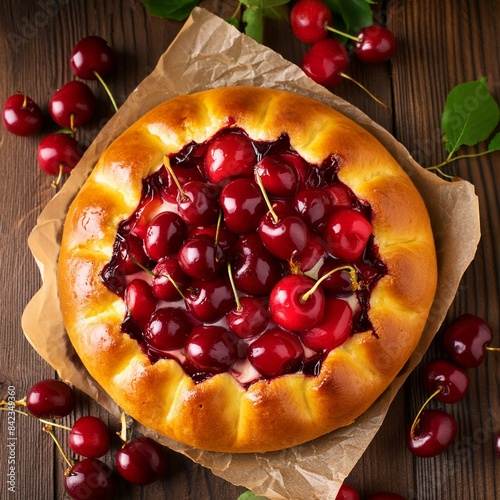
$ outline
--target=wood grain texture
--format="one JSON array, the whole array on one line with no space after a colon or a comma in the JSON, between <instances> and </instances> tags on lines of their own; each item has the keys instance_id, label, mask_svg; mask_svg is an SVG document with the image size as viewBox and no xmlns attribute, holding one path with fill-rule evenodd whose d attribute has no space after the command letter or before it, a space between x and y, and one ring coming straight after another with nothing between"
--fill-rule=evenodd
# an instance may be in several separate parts
<instances>
[{"instance_id":1,"label":"wood grain texture","mask_svg":"<svg viewBox=\"0 0 500 500\"><path fill-rule=\"evenodd\" d=\"M390 64L368 67L353 61L346 72L367 87L392 108L390 112L375 103L351 82L344 82L333 91L353 103L396 136L422 165L429 166L444 160L440 119L447 93L457 84L486 76L493 95L500 101L500 0L474 0L408 1L381 1L374 6L375 18L385 20L400 42L397 55ZM150 73L183 24L150 16L137 0L25 0L4 0L0 5L0 103L19 89L45 107L53 91L72 78L68 58L72 47L81 37L95 33L107 39L117 52L117 69L107 80L119 104L123 102L141 80ZM466 399L454 405L430 404L451 411L460 425L457 439L450 451L431 459L416 459L404 448L403 431L427 396L421 381L424 362L444 355L437 339L395 400L379 433L347 479L364 497L376 491L394 491L411 500L495 500L500 498L500 461L494 453L494 437L500 430L500 358L492 352L480 367L470 371L471 385ZM43 134L30 138L15 137L0 129L0 174L2 181L0 217L0 263L2 271L2 289L0 293L0 397L4 397L10 385L21 398L35 381L55 375L53 371L34 351L24 337L20 323L22 310L41 284L38 270L25 243L40 211L54 194L48 178L36 167L36 147ZM482 237L475 260L465 274L445 324L465 311L485 317L494 327L496 345L500 345L500 181L499 154L453 163L446 171L473 182L480 201ZM8 493L6 460L0 460L0 499L62 499L64 463L37 421L19 416L16 422L16 493ZM169 452L171 472L164 480L144 488L121 485L117 499L171 499L236 500L243 488L231 485L200 466L175 453ZM274 21L266 25L266 44L297 65L308 48L294 39L287 23ZM98 113L89 126L79 132L81 142L88 146L113 111L97 82L89 82L99 98ZM63 420L68 426L80 415L93 414L101 417L116 431L119 423L89 399L78 392L75 414ZM203 5L224 18L236 10L236 0L206 0ZM6 420L0 415L0 455L6 450Z\"/></svg>"}]
</instances>

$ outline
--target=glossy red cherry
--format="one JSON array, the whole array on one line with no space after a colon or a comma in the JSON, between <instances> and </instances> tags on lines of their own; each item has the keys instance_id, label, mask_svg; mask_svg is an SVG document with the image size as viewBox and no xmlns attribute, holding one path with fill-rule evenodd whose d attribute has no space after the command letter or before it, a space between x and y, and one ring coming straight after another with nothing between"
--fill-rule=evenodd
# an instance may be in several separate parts
<instances>
[{"instance_id":1,"label":"glossy red cherry","mask_svg":"<svg viewBox=\"0 0 500 500\"><path fill-rule=\"evenodd\" d=\"M214 278L219 272L221 268L223 257L222 250L209 235L200 235L187 240L178 251L178 258L179 264L184 273L193 278L206 279Z\"/></svg>"},{"instance_id":2,"label":"glossy red cherry","mask_svg":"<svg viewBox=\"0 0 500 500\"><path fill-rule=\"evenodd\" d=\"M271 314L271 318L275 323L284 328L293 331L300 331L318 324L323 319L325 308L325 297L321 287L315 287L316 281L305 275L292 274L285 277L276 284L271 293L269 300L269 305Z\"/></svg>"},{"instance_id":3,"label":"glossy red cherry","mask_svg":"<svg viewBox=\"0 0 500 500\"><path fill-rule=\"evenodd\" d=\"M155 216L148 225L144 242L145 251L150 258L157 261L164 257L177 253L187 237L187 229L183 220L175 212L165 211Z\"/></svg>"},{"instance_id":4,"label":"glossy red cherry","mask_svg":"<svg viewBox=\"0 0 500 500\"><path fill-rule=\"evenodd\" d=\"M180 300L182 297L181 293L185 290L189 282L189 278L182 270L177 259L173 257L166 257L159 260L153 271L154 275L152 282L152 287L154 295L159 299L167 301L173 301Z\"/></svg>"},{"instance_id":5,"label":"glossy red cherry","mask_svg":"<svg viewBox=\"0 0 500 500\"><path fill-rule=\"evenodd\" d=\"M232 231L239 234L246 234L255 231L259 224L260 219L266 212L267 208L264 199L258 186L252 179L246 178L238 178L227 183L221 191L220 196L220 205L222 209L225 224Z\"/></svg>"},{"instance_id":6,"label":"glossy red cherry","mask_svg":"<svg viewBox=\"0 0 500 500\"><path fill-rule=\"evenodd\" d=\"M67 134L57 133L46 135L40 142L37 151L37 159L40 169L49 175L58 176L58 178L53 184L57 185L61 175L69 173L77 164L81 158L82 152L78 142L71 136Z\"/></svg>"},{"instance_id":7,"label":"glossy red cherry","mask_svg":"<svg viewBox=\"0 0 500 500\"><path fill-rule=\"evenodd\" d=\"M396 38L390 30L382 26L372 25L361 29L356 36L359 40L354 43L354 52L359 59L367 63L379 63L387 61L391 59L396 51L397 43Z\"/></svg>"},{"instance_id":8,"label":"glossy red cherry","mask_svg":"<svg viewBox=\"0 0 500 500\"><path fill-rule=\"evenodd\" d=\"M290 12L290 25L295 36L304 43L312 44L326 38L328 34L326 26L331 25L333 21L333 17L331 11L325 3L319 0L299 0L294 6Z\"/></svg>"},{"instance_id":9,"label":"glossy red cherry","mask_svg":"<svg viewBox=\"0 0 500 500\"><path fill-rule=\"evenodd\" d=\"M104 421L94 416L83 416L76 420L72 427L68 437L68 444L72 451L75 453L88 458L98 458L103 456L109 451L110 445L110 433L108 428Z\"/></svg>"},{"instance_id":10,"label":"glossy red cherry","mask_svg":"<svg viewBox=\"0 0 500 500\"><path fill-rule=\"evenodd\" d=\"M453 403L457 402L467 394L469 387L469 378L467 372L462 368L452 363L445 360L434 360L427 364L424 371L424 384L427 391L432 394L439 390L439 392L435 395L435 399L445 403Z\"/></svg>"},{"instance_id":11,"label":"glossy red cherry","mask_svg":"<svg viewBox=\"0 0 500 500\"><path fill-rule=\"evenodd\" d=\"M289 260L295 252L301 252L305 249L309 239L309 231L307 225L300 217L293 215L282 218L276 217L271 212L262 217L260 222L258 231L263 244L271 253L280 259L285 260Z\"/></svg>"},{"instance_id":12,"label":"glossy red cherry","mask_svg":"<svg viewBox=\"0 0 500 500\"><path fill-rule=\"evenodd\" d=\"M242 176L251 177L256 163L256 155L251 142L243 133L229 131L218 136L210 141L206 150L204 160L206 174L210 182L214 183L218 183L230 177L237 176Z\"/></svg>"},{"instance_id":13,"label":"glossy red cherry","mask_svg":"<svg viewBox=\"0 0 500 500\"><path fill-rule=\"evenodd\" d=\"M115 64L115 55L113 50L107 42L102 38L98 36L89 36L80 40L75 46L70 57L70 66L73 73L79 78L86 80L97 80L96 73L102 77L106 76L113 71Z\"/></svg>"},{"instance_id":14,"label":"glossy red cherry","mask_svg":"<svg viewBox=\"0 0 500 500\"><path fill-rule=\"evenodd\" d=\"M171 307L162 307L153 312L145 328L144 337L148 344L155 349L162 351L167 351L182 348L187 337L190 332L193 325L188 315L184 309Z\"/></svg>"},{"instance_id":15,"label":"glossy red cherry","mask_svg":"<svg viewBox=\"0 0 500 500\"><path fill-rule=\"evenodd\" d=\"M126 275L133 274L141 270L141 266L146 267L148 263L149 259L144 251L142 240L133 234L128 234L119 239L116 247L117 253L117 268L121 274Z\"/></svg>"},{"instance_id":16,"label":"glossy red cherry","mask_svg":"<svg viewBox=\"0 0 500 500\"><path fill-rule=\"evenodd\" d=\"M327 253L323 245L322 241L316 233L311 233L306 247L301 252L297 252L292 255L291 262L291 267L292 269L296 268L304 273L314 268L319 262L321 260L327 257Z\"/></svg>"},{"instance_id":17,"label":"glossy red cherry","mask_svg":"<svg viewBox=\"0 0 500 500\"><path fill-rule=\"evenodd\" d=\"M316 42L304 56L301 65L302 70L313 80L317 83L326 87L333 87L337 85L342 81L343 77L342 73L349 63L349 57L346 49L343 44L332 38L329 38Z\"/></svg>"},{"instance_id":18,"label":"glossy red cherry","mask_svg":"<svg viewBox=\"0 0 500 500\"><path fill-rule=\"evenodd\" d=\"M2 117L4 125L8 131L16 135L23 136L29 136L39 133L43 124L43 118L42 113L39 107L32 99L25 95L21 94L16 94L9 97L4 104L2 112Z\"/></svg>"},{"instance_id":19,"label":"glossy red cherry","mask_svg":"<svg viewBox=\"0 0 500 500\"><path fill-rule=\"evenodd\" d=\"M355 488L345 483L340 487L340 488L335 499L336 500L360 500L361 498L359 494Z\"/></svg>"},{"instance_id":20,"label":"glossy red cherry","mask_svg":"<svg viewBox=\"0 0 500 500\"><path fill-rule=\"evenodd\" d=\"M221 277L217 277L209 280L194 279L186 291L185 300L187 308L195 318L202 322L213 323L223 318L227 312L231 310L234 304L234 296L230 285L227 280Z\"/></svg>"},{"instance_id":21,"label":"glossy red cherry","mask_svg":"<svg viewBox=\"0 0 500 500\"><path fill-rule=\"evenodd\" d=\"M267 155L255 166L254 175L259 177L263 185L266 192L271 196L282 197L292 196L297 190L299 178L296 170L293 165L286 161L285 157L281 155Z\"/></svg>"},{"instance_id":22,"label":"glossy red cherry","mask_svg":"<svg viewBox=\"0 0 500 500\"><path fill-rule=\"evenodd\" d=\"M305 346L317 352L324 350L331 350L345 342L349 337L352 332L353 322L353 313L351 308L346 301L336 297L328 297L326 300L324 316L316 325L309 329L300 332L300 338Z\"/></svg>"},{"instance_id":23,"label":"glossy red cherry","mask_svg":"<svg viewBox=\"0 0 500 500\"><path fill-rule=\"evenodd\" d=\"M372 233L372 227L370 223L360 212L350 209L338 209L328 219L325 224L323 235L327 249L331 255L337 258L352 262L360 258L365 248Z\"/></svg>"},{"instance_id":24,"label":"glossy red cherry","mask_svg":"<svg viewBox=\"0 0 500 500\"><path fill-rule=\"evenodd\" d=\"M409 429L406 434L406 446L415 456L422 457L430 457L435 456L443 452L451 445L455 438L457 431L457 423L453 416L446 412L439 410L423 410L417 419L413 429Z\"/></svg>"},{"instance_id":25,"label":"glossy red cherry","mask_svg":"<svg viewBox=\"0 0 500 500\"><path fill-rule=\"evenodd\" d=\"M241 291L253 295L265 295L269 294L277 282L282 278L283 272L283 268L281 262L266 249L257 233L251 233L242 237L233 247L234 260L232 266L232 272L236 287Z\"/></svg>"},{"instance_id":26,"label":"glossy red cherry","mask_svg":"<svg viewBox=\"0 0 500 500\"><path fill-rule=\"evenodd\" d=\"M98 459L92 458L87 458L78 462L65 473L64 478L64 482L66 491L74 500L108 500L112 498L117 488L117 481L112 469L105 463Z\"/></svg>"},{"instance_id":27,"label":"glossy red cherry","mask_svg":"<svg viewBox=\"0 0 500 500\"><path fill-rule=\"evenodd\" d=\"M238 340L236 336L226 329L220 326L210 325L198 325L193 328L185 344L185 351L186 359L198 369L210 373L221 373L226 372L231 368L238 358Z\"/></svg>"},{"instance_id":28,"label":"glossy red cherry","mask_svg":"<svg viewBox=\"0 0 500 500\"><path fill-rule=\"evenodd\" d=\"M326 186L325 190L328 194L332 201L333 205L337 208L343 207L346 208L352 208L353 200L352 196L349 190L346 186L338 184Z\"/></svg>"},{"instance_id":29,"label":"glossy red cherry","mask_svg":"<svg viewBox=\"0 0 500 500\"><path fill-rule=\"evenodd\" d=\"M149 320L156 307L156 300L151 287L147 282L139 278L135 278L126 286L124 297L124 301L129 315L141 326L145 325Z\"/></svg>"},{"instance_id":30,"label":"glossy red cherry","mask_svg":"<svg viewBox=\"0 0 500 500\"><path fill-rule=\"evenodd\" d=\"M468 368L475 368L481 364L493 337L493 331L490 325L483 319L477 316L470 314L464 314L455 319L445 330L443 334L443 342L445 350L455 363Z\"/></svg>"},{"instance_id":31,"label":"glossy red cherry","mask_svg":"<svg viewBox=\"0 0 500 500\"><path fill-rule=\"evenodd\" d=\"M34 384L29 390L26 397L26 405L29 412L34 416L38 418L49 419L61 418L67 416L72 412L74 403L73 391L69 385L59 380L53 379L45 379Z\"/></svg>"},{"instance_id":32,"label":"glossy red cherry","mask_svg":"<svg viewBox=\"0 0 500 500\"><path fill-rule=\"evenodd\" d=\"M168 471L167 457L163 447L151 438L145 437L139 437L128 442L121 448L117 452L115 456L115 465L116 469L121 476L130 483L138 485L145 485L150 484L163 477Z\"/></svg>"},{"instance_id":33,"label":"glossy red cherry","mask_svg":"<svg viewBox=\"0 0 500 500\"><path fill-rule=\"evenodd\" d=\"M319 188L308 188L298 192L294 198L294 205L295 209L305 222L309 226L316 230L321 231L333 208L333 204L332 199L326 190Z\"/></svg>"},{"instance_id":34,"label":"glossy red cherry","mask_svg":"<svg viewBox=\"0 0 500 500\"><path fill-rule=\"evenodd\" d=\"M318 274L318 278L326 277L322 281L322 288L326 291L337 295L351 293L352 291L352 283L349 271L346 269L329 274L333 270L346 265L345 261L329 257L326 259L320 268Z\"/></svg>"},{"instance_id":35,"label":"glossy red cherry","mask_svg":"<svg viewBox=\"0 0 500 500\"><path fill-rule=\"evenodd\" d=\"M244 339L253 337L263 332L268 325L270 317L269 309L267 302L260 298L247 296L239 299L239 304L235 306L232 310L227 313L226 318L227 323L230 330L239 337Z\"/></svg>"},{"instance_id":36,"label":"glossy red cherry","mask_svg":"<svg viewBox=\"0 0 500 500\"><path fill-rule=\"evenodd\" d=\"M75 80L67 83L53 94L49 102L49 112L55 122L62 127L68 127L73 130L88 123L92 117L95 109L96 103L94 95L92 91L85 83Z\"/></svg>"},{"instance_id":37,"label":"glossy red cherry","mask_svg":"<svg viewBox=\"0 0 500 500\"><path fill-rule=\"evenodd\" d=\"M177 196L177 203L180 217L189 225L200 226L209 226L216 223L219 215L219 189L217 186L198 181L190 181L182 186L182 190Z\"/></svg>"},{"instance_id":38,"label":"glossy red cherry","mask_svg":"<svg viewBox=\"0 0 500 500\"><path fill-rule=\"evenodd\" d=\"M265 332L250 345L247 352L247 356L252 365L265 377L273 377L289 373L294 373L300 368L304 354L301 344L297 336L290 332L285 331L278 328L274 328Z\"/></svg>"},{"instance_id":39,"label":"glossy red cherry","mask_svg":"<svg viewBox=\"0 0 500 500\"><path fill-rule=\"evenodd\" d=\"M203 179L199 170L195 167L187 168L175 165L170 167L167 169L162 166L161 174L162 184L162 188L160 193L163 199L170 202L176 203L178 198L179 189L178 185L183 186L191 181L198 181L202 183ZM175 182L174 176L178 183Z\"/></svg>"}]
</instances>

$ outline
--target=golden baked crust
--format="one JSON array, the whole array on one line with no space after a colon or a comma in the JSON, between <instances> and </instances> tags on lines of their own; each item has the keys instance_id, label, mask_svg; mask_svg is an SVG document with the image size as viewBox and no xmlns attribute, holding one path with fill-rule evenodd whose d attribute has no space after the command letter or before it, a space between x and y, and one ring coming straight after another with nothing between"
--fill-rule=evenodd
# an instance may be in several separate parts
<instances>
[{"instance_id":1,"label":"golden baked crust","mask_svg":"<svg viewBox=\"0 0 500 500\"><path fill-rule=\"evenodd\" d=\"M299 95L270 89L247 87L228 87L177 97L156 107L115 140L103 154L69 209L63 235L58 268L59 293L66 328L77 353L92 376L128 414L146 426L177 441L203 449L225 452L263 452L297 445L349 424L371 406L399 372L418 343L434 297L437 277L435 250L429 218L423 201L409 178L381 144L364 129L325 105ZM245 389L228 373L217 374L200 383L195 383L175 360L162 359L152 364L137 342L120 330L126 312L123 300L104 286L99 274L111 257L119 223L131 215L141 199L142 180L162 167L164 155L178 152L189 142L203 143L227 126L240 127L255 141L272 141L287 132L292 147L308 162L319 165L333 153L339 164L338 178L371 206L374 240L387 271L371 292L369 314L374 330L358 333L327 355L317 376L305 376L300 372L254 383Z\"/></svg>"}]
</instances>

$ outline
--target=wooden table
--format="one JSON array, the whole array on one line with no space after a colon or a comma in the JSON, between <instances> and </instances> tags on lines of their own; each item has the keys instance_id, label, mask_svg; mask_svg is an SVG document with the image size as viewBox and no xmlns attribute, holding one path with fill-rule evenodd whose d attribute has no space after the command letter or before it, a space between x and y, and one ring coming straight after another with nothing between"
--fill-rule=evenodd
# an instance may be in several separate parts
<instances>
[{"instance_id":1,"label":"wooden table","mask_svg":"<svg viewBox=\"0 0 500 500\"><path fill-rule=\"evenodd\" d=\"M493 95L500 100L500 1L479 0L421 0L417 2L394 0L374 6L377 19L386 19L399 41L399 50L392 63L369 67L353 62L348 72L391 106L391 114L347 81L333 91L353 103L397 137L423 166L434 165L446 157L441 141L440 120L447 93L457 84L486 76ZM24 91L44 107L53 91L71 78L68 56L75 43L86 35L97 34L108 40L118 53L116 73L108 81L119 104L146 77L183 24L151 17L137 0L120 1L50 0L29 1L5 0L0 5L0 102L17 91ZM392 405L384 425L347 480L365 496L376 491L393 491L417 500L475 500L500 498L500 459L494 455L494 437L500 429L500 358L492 353L478 369L471 371L471 389L465 400L449 408L459 423L459 433L453 449L433 459L416 459L404 448L403 430L426 397L418 367ZM0 145L2 190L1 201L0 260L2 272L2 290L0 296L0 396L5 397L10 386L20 398L35 381L56 375L25 340L20 321L24 307L41 284L40 275L25 242L40 212L54 193L50 180L36 165L36 146L42 135L25 139L8 134L2 127ZM486 318L495 329L495 345L500 345L499 327L500 179L498 154L460 161L448 167L447 172L474 183L480 202L482 238L475 260L465 274L446 322L466 311ZM7 479L7 419L1 418L0 498L38 499L63 498L63 462L54 446L35 420L19 416L16 422L15 471L15 493L9 493ZM118 498L235 500L245 490L228 483L176 453L170 452L171 472L164 480L144 488L122 485ZM268 22L264 42L291 61L299 63L307 48L293 37L287 22ZM76 413L64 420L68 425L81 414L98 415L117 430L118 422L85 396L77 392ZM111 114L111 106L103 99L97 116L81 137L87 146ZM225 17L236 8L236 1L223 0L203 3L213 12ZM442 354L436 341L425 359L432 359Z\"/></svg>"}]
</instances>

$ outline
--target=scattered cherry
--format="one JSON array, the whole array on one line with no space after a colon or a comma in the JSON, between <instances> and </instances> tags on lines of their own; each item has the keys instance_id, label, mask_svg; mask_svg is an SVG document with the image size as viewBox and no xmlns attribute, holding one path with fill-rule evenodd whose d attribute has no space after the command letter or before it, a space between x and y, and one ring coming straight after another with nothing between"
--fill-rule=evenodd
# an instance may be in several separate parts
<instances>
[{"instance_id":1,"label":"scattered cherry","mask_svg":"<svg viewBox=\"0 0 500 500\"><path fill-rule=\"evenodd\" d=\"M355 488L345 483L343 483L338 492L336 498L335 496L335 500L360 500L360 495Z\"/></svg>"},{"instance_id":2,"label":"scattered cherry","mask_svg":"<svg viewBox=\"0 0 500 500\"><path fill-rule=\"evenodd\" d=\"M68 127L73 130L88 123L92 117L96 106L95 98L91 89L84 83L80 81L75 80L69 82L64 85L54 93L49 102L49 110L50 114L56 123L62 127Z\"/></svg>"},{"instance_id":3,"label":"scattered cherry","mask_svg":"<svg viewBox=\"0 0 500 500\"><path fill-rule=\"evenodd\" d=\"M68 173L74 168L81 158L82 152L78 142L71 136L67 134L57 133L46 135L40 142L37 151L37 160L40 168L49 175L57 176L57 178L52 184L54 187L58 185L63 175Z\"/></svg>"},{"instance_id":4,"label":"scattered cherry","mask_svg":"<svg viewBox=\"0 0 500 500\"><path fill-rule=\"evenodd\" d=\"M462 368L446 360L434 360L427 364L424 371L424 384L426 389L429 393L434 394L436 399L445 403L453 403L457 402L467 394L469 387L469 378L467 372Z\"/></svg>"},{"instance_id":5,"label":"scattered cherry","mask_svg":"<svg viewBox=\"0 0 500 500\"><path fill-rule=\"evenodd\" d=\"M27 136L34 135L40 132L43 122L43 118L42 113L39 107L32 99L25 95L21 94L15 94L8 98L5 103L2 112L2 117L4 125L8 131L16 135L23 136Z\"/></svg>"},{"instance_id":6,"label":"scattered cherry","mask_svg":"<svg viewBox=\"0 0 500 500\"><path fill-rule=\"evenodd\" d=\"M379 63L387 61L391 59L395 53L397 44L395 36L390 30L382 26L372 25L361 29L356 36L357 40L354 44L354 52L361 61L368 63Z\"/></svg>"},{"instance_id":7,"label":"scattered cherry","mask_svg":"<svg viewBox=\"0 0 500 500\"><path fill-rule=\"evenodd\" d=\"M422 410L413 424L406 434L406 444L409 450L415 455L419 457L430 457L438 455L447 449L452 443L455 438L457 431L457 423L453 416L446 412L441 410L429 410Z\"/></svg>"},{"instance_id":8,"label":"scattered cherry","mask_svg":"<svg viewBox=\"0 0 500 500\"><path fill-rule=\"evenodd\" d=\"M59 380L53 379L45 379L34 384L29 390L26 397L26 404L27 408L32 415L38 418L49 419L61 418L70 414L73 409L74 402L73 391L69 385Z\"/></svg>"},{"instance_id":9,"label":"scattered cherry","mask_svg":"<svg viewBox=\"0 0 500 500\"><path fill-rule=\"evenodd\" d=\"M72 72L78 77L84 80L99 80L108 95L115 110L118 110L116 102L108 87L102 78L113 71L115 64L115 55L113 50L105 40L97 36L89 36L80 40L75 46L70 57L70 64Z\"/></svg>"},{"instance_id":10,"label":"scattered cherry","mask_svg":"<svg viewBox=\"0 0 500 500\"><path fill-rule=\"evenodd\" d=\"M108 500L112 498L117 488L117 481L112 469L105 463L99 459L91 458L86 458L78 462L67 471L64 476L64 482L66 491L74 500Z\"/></svg>"},{"instance_id":11,"label":"scattered cherry","mask_svg":"<svg viewBox=\"0 0 500 500\"><path fill-rule=\"evenodd\" d=\"M115 64L115 55L113 50L107 42L102 38L98 36L89 36L80 40L75 46L70 57L70 64L72 72L79 78L86 80L95 80L98 78L96 73L103 77L108 75L113 71Z\"/></svg>"},{"instance_id":12,"label":"scattered cherry","mask_svg":"<svg viewBox=\"0 0 500 500\"><path fill-rule=\"evenodd\" d=\"M495 348L489 347L493 337L493 331L490 325L483 319L477 316L470 314L464 314L455 319L444 331L443 336L443 341L444 347L447 353L452 359L456 363L467 368L474 368L479 366L483 361L486 354L487 350L500 350L500 348Z\"/></svg>"},{"instance_id":13,"label":"scattered cherry","mask_svg":"<svg viewBox=\"0 0 500 500\"><path fill-rule=\"evenodd\" d=\"M315 43L326 38L328 34L326 27L332 24L333 18L331 11L323 1L319 0L299 0L290 11L290 25L295 36L304 43L311 44Z\"/></svg>"},{"instance_id":14,"label":"scattered cherry","mask_svg":"<svg viewBox=\"0 0 500 500\"><path fill-rule=\"evenodd\" d=\"M68 444L72 451L82 456L89 458L98 458L103 456L109 451L110 445L110 435L108 427L100 418L93 416L83 416L76 420L72 427L68 437Z\"/></svg>"},{"instance_id":15,"label":"scattered cherry","mask_svg":"<svg viewBox=\"0 0 500 500\"><path fill-rule=\"evenodd\" d=\"M316 42L303 57L301 68L308 76L316 82L326 87L333 87L339 84L343 78L343 72L349 63L349 55L344 45L340 42L332 38L327 38Z\"/></svg>"},{"instance_id":16,"label":"scattered cherry","mask_svg":"<svg viewBox=\"0 0 500 500\"><path fill-rule=\"evenodd\" d=\"M165 475L168 469L167 458L164 448L154 440L148 437L138 437L124 444L124 446L118 450L115 456L115 465L119 475L132 484L141 485L151 484Z\"/></svg>"}]
</instances>

